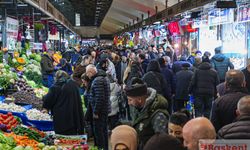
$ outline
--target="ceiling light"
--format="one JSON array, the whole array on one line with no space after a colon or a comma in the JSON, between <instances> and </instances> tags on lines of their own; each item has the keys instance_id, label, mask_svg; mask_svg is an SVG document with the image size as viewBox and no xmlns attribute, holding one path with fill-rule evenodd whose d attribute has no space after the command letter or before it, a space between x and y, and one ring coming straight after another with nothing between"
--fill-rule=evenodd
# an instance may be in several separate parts
<instances>
[{"instance_id":1,"label":"ceiling light","mask_svg":"<svg viewBox=\"0 0 250 150\"><path fill-rule=\"evenodd\" d=\"M18 7L27 7L29 5L27 4L17 4Z\"/></svg>"}]
</instances>

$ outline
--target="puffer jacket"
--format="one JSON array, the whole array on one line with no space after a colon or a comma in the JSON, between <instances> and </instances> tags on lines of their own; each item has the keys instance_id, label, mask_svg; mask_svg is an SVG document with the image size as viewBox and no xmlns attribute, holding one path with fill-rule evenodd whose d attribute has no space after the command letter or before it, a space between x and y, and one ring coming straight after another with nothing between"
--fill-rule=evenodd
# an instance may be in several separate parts
<instances>
[{"instance_id":1,"label":"puffer jacket","mask_svg":"<svg viewBox=\"0 0 250 150\"><path fill-rule=\"evenodd\" d=\"M108 115L111 111L110 96L110 83L106 73L102 70L98 70L98 72L92 79L92 83L90 89L90 91L89 102L92 108L94 114L99 115L101 114L106 115L104 114Z\"/></svg>"},{"instance_id":2,"label":"puffer jacket","mask_svg":"<svg viewBox=\"0 0 250 150\"><path fill-rule=\"evenodd\" d=\"M233 122L236 118L237 117L236 112L238 101L243 97L247 95L247 89L243 88L239 88L235 89L228 89L224 95L216 99L212 107L211 113L211 117L210 119L214 126L216 130L216 132L224 126L229 124Z\"/></svg>"},{"instance_id":3,"label":"puffer jacket","mask_svg":"<svg viewBox=\"0 0 250 150\"><path fill-rule=\"evenodd\" d=\"M225 80L225 75L228 70L228 68L233 69L234 69L234 65L229 61L231 60L224 55L222 54L216 54L212 57L211 62L212 66L217 72L219 76L219 78L221 82Z\"/></svg>"},{"instance_id":4,"label":"puffer jacket","mask_svg":"<svg viewBox=\"0 0 250 150\"><path fill-rule=\"evenodd\" d=\"M119 111L118 95L121 91L121 87L115 82L111 83L110 84L110 88L111 92L110 97L111 109L111 113L109 113L109 117L110 116L116 115Z\"/></svg>"},{"instance_id":5,"label":"puffer jacket","mask_svg":"<svg viewBox=\"0 0 250 150\"><path fill-rule=\"evenodd\" d=\"M158 94L159 94L163 95L166 99L170 100L171 97L170 90L171 92L170 87L169 88L167 82L161 73L160 65L159 65L158 61L154 60L152 60L149 64L147 68L147 73L143 76L143 80L147 85L147 86L152 88L156 90Z\"/></svg>"},{"instance_id":6,"label":"puffer jacket","mask_svg":"<svg viewBox=\"0 0 250 150\"><path fill-rule=\"evenodd\" d=\"M248 115L242 115L237 118L236 122L229 124L220 129L218 133L218 138L223 139L250 139L250 127L249 129L250 123L250 116Z\"/></svg>"},{"instance_id":7,"label":"puffer jacket","mask_svg":"<svg viewBox=\"0 0 250 150\"><path fill-rule=\"evenodd\" d=\"M53 74L54 70L53 61L53 59L46 54L44 55L43 56L40 64L41 66L41 71L43 75L48 75Z\"/></svg>"},{"instance_id":8,"label":"puffer jacket","mask_svg":"<svg viewBox=\"0 0 250 150\"><path fill-rule=\"evenodd\" d=\"M195 95L204 96L208 96L212 97L215 96L216 92L216 87L219 83L219 79L217 73L214 69L213 70L211 66L209 63L205 62L205 63L200 64L198 68L195 72L192 78L192 80L190 86L190 93L192 93Z\"/></svg>"}]
</instances>

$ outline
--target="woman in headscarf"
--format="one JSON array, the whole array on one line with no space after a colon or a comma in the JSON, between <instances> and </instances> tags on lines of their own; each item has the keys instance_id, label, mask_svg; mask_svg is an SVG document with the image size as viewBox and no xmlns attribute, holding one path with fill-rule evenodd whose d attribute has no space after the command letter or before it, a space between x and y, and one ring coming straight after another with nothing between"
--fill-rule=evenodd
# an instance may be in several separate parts
<instances>
[{"instance_id":1,"label":"woman in headscarf","mask_svg":"<svg viewBox=\"0 0 250 150\"><path fill-rule=\"evenodd\" d=\"M112 150L137 150L137 132L131 127L126 125L122 125L117 127L113 130L112 131L111 138L111 142Z\"/></svg>"},{"instance_id":2,"label":"woman in headscarf","mask_svg":"<svg viewBox=\"0 0 250 150\"><path fill-rule=\"evenodd\" d=\"M54 85L50 88L48 94L43 97L43 108L44 108L50 111L53 117L54 129L56 134L69 135L79 135L84 133L84 118L81 99L78 85L72 80L71 80L66 72L60 70L56 72L55 77L55 81Z\"/></svg>"}]
</instances>

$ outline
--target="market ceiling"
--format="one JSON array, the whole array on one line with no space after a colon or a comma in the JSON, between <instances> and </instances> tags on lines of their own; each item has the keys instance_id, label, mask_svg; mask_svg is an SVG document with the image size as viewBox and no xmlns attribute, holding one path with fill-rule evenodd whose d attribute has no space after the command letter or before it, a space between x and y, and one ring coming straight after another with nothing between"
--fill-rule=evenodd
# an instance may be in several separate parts
<instances>
[{"instance_id":1,"label":"market ceiling","mask_svg":"<svg viewBox=\"0 0 250 150\"><path fill-rule=\"evenodd\" d=\"M70 21L72 25L75 25L75 15L76 13L80 14L80 26L95 26L99 27L101 24L105 16L111 5L113 0L48 0L60 11L61 11L64 16Z\"/></svg>"},{"instance_id":2,"label":"market ceiling","mask_svg":"<svg viewBox=\"0 0 250 150\"><path fill-rule=\"evenodd\" d=\"M111 34L115 33L126 25L130 23L134 22L139 18L140 20L143 13L145 19L148 15L148 12L150 12L150 15L154 15L156 11L155 10L155 6L157 6L159 12L166 8L166 0L49 0L57 9L63 13L66 18L70 21L72 25L75 25L75 13L80 13L80 25L84 28L79 28L83 34L96 34L97 27L99 27L99 34ZM178 0L168 0L168 6L172 6L178 2Z\"/></svg>"},{"instance_id":3,"label":"market ceiling","mask_svg":"<svg viewBox=\"0 0 250 150\"><path fill-rule=\"evenodd\" d=\"M148 16L148 11L150 12L150 16L155 14L156 12L155 7L157 6L159 12L165 9L166 7L166 0L113 0L113 2L101 25L101 33L107 34L111 34L115 33L119 30L124 28L124 25L131 23L132 25L133 21L135 24L137 21L138 17L140 22L141 21L142 13L144 17L145 20ZM169 7L174 5L174 4L178 3L178 0L168 0L168 5Z\"/></svg>"}]
</instances>

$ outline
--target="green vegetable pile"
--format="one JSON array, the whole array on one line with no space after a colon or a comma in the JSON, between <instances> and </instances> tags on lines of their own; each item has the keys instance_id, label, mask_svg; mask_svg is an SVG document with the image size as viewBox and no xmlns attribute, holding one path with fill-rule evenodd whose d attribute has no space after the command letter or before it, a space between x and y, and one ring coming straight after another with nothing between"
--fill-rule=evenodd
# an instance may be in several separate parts
<instances>
[{"instance_id":1,"label":"green vegetable pile","mask_svg":"<svg viewBox=\"0 0 250 150\"><path fill-rule=\"evenodd\" d=\"M15 72L10 71L9 65L8 67L7 65L5 66L2 64L0 64L0 87L4 88L2 89L7 89L11 84L15 84L14 83L17 78L17 74L13 73Z\"/></svg>"},{"instance_id":2,"label":"green vegetable pile","mask_svg":"<svg viewBox=\"0 0 250 150\"><path fill-rule=\"evenodd\" d=\"M29 137L31 139L33 139L37 141L42 141L42 139L41 135L37 132L28 128L23 127L21 126L17 126L17 127L12 129L13 132L17 135L21 135L21 136L25 135Z\"/></svg>"},{"instance_id":3,"label":"green vegetable pile","mask_svg":"<svg viewBox=\"0 0 250 150\"><path fill-rule=\"evenodd\" d=\"M27 65L25 70L24 73L24 74L27 79L28 80L33 81L37 84L35 85L41 86L42 84L42 76L41 71L40 64L33 64L33 60L32 63Z\"/></svg>"},{"instance_id":4,"label":"green vegetable pile","mask_svg":"<svg viewBox=\"0 0 250 150\"><path fill-rule=\"evenodd\" d=\"M38 62L41 62L41 55L39 54L32 53L34 54L29 55L29 58L34 60Z\"/></svg>"},{"instance_id":5,"label":"green vegetable pile","mask_svg":"<svg viewBox=\"0 0 250 150\"><path fill-rule=\"evenodd\" d=\"M0 150L12 150L16 145L15 140L11 137L7 137L2 133L0 131Z\"/></svg>"}]
</instances>

